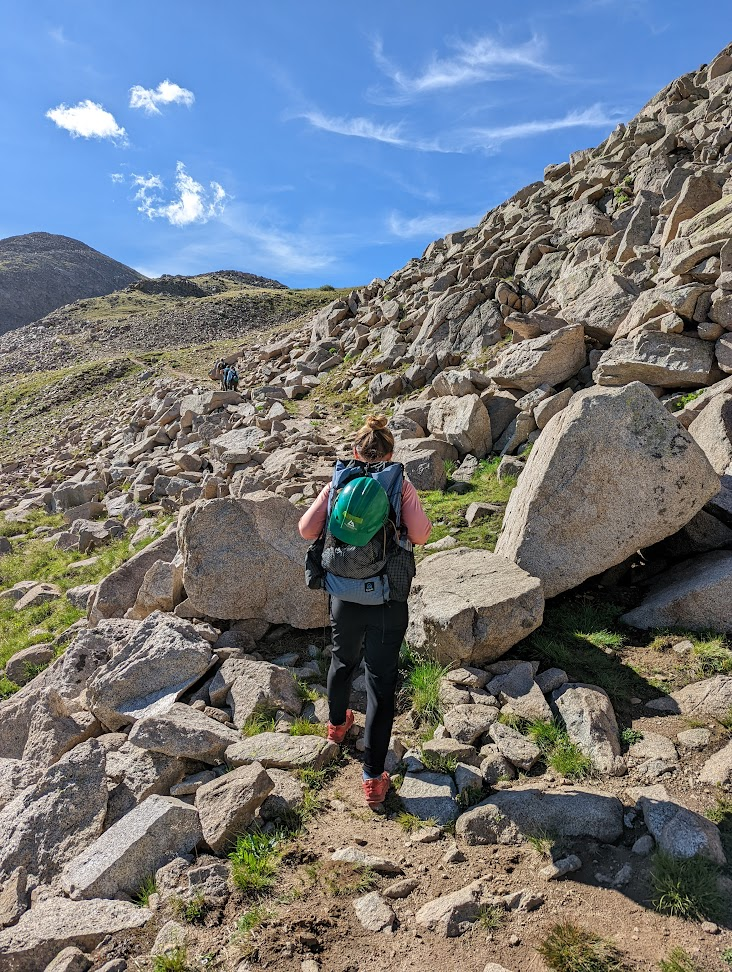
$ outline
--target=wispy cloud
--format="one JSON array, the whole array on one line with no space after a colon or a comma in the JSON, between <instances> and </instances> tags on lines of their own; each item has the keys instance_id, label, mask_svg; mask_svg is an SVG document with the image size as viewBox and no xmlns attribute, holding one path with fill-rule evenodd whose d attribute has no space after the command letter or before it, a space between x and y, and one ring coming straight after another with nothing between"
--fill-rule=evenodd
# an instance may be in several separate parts
<instances>
[{"instance_id":1,"label":"wispy cloud","mask_svg":"<svg viewBox=\"0 0 732 972\"><path fill-rule=\"evenodd\" d=\"M387 227L391 235L404 239L427 237L441 237L449 232L476 225L485 213L458 214L450 212L430 213L415 217L406 217L394 210L387 219Z\"/></svg>"},{"instance_id":2,"label":"wispy cloud","mask_svg":"<svg viewBox=\"0 0 732 972\"><path fill-rule=\"evenodd\" d=\"M315 128L335 134L371 140L403 148L427 152L453 152L451 148L443 147L437 140L410 136L404 130L403 123L379 123L363 117L339 117L329 116L319 111L308 111L299 116L305 119Z\"/></svg>"},{"instance_id":3,"label":"wispy cloud","mask_svg":"<svg viewBox=\"0 0 732 972\"><path fill-rule=\"evenodd\" d=\"M410 74L399 67L385 55L382 40L376 39L373 50L375 60L382 71L393 83L395 90L388 94L372 88L370 94L374 100L403 103L422 95L505 78L517 70L532 70L545 73L558 73L558 68L545 60L545 41L536 35L523 44L510 45L488 34L471 41L455 41L450 45L453 52L450 56L440 57L433 55L427 66L417 73Z\"/></svg>"},{"instance_id":4,"label":"wispy cloud","mask_svg":"<svg viewBox=\"0 0 732 972\"><path fill-rule=\"evenodd\" d=\"M407 133L403 123L379 123L363 117L344 118L328 116L318 111L305 112L302 116L314 127L337 135L367 139L388 144L398 148L422 152L443 153L465 153L475 151L494 151L505 142L571 128L601 128L615 125L621 113L617 111L607 112L600 103L585 109L578 109L569 112L560 118L530 120L505 126L457 128L432 137L413 136Z\"/></svg>"},{"instance_id":5,"label":"wispy cloud","mask_svg":"<svg viewBox=\"0 0 732 972\"><path fill-rule=\"evenodd\" d=\"M310 111L302 115L313 127L336 134L373 140L394 145L407 145L407 140L402 137L402 123L390 123L380 124L363 117L342 118L326 115L318 111Z\"/></svg>"},{"instance_id":6,"label":"wispy cloud","mask_svg":"<svg viewBox=\"0 0 732 972\"><path fill-rule=\"evenodd\" d=\"M118 183L123 183L126 181L124 173L116 172L109 175L113 183L120 184Z\"/></svg>"},{"instance_id":7,"label":"wispy cloud","mask_svg":"<svg viewBox=\"0 0 732 972\"><path fill-rule=\"evenodd\" d=\"M142 109L148 114L161 114L160 105L176 104L182 104L189 107L194 103L195 99L193 92L167 79L159 83L157 88L145 88L140 85L133 86L130 90L130 107L134 109Z\"/></svg>"},{"instance_id":8,"label":"wispy cloud","mask_svg":"<svg viewBox=\"0 0 732 972\"><path fill-rule=\"evenodd\" d=\"M101 105L87 99L74 106L68 106L62 104L46 112L46 117L53 121L57 126L67 131L74 137L108 139L121 144L126 142L126 130L118 124L113 114L108 111Z\"/></svg>"},{"instance_id":9,"label":"wispy cloud","mask_svg":"<svg viewBox=\"0 0 732 972\"><path fill-rule=\"evenodd\" d=\"M48 32L50 37L58 44L62 46L67 46L72 42L66 37L63 26L56 27L50 28Z\"/></svg>"},{"instance_id":10,"label":"wispy cloud","mask_svg":"<svg viewBox=\"0 0 732 972\"><path fill-rule=\"evenodd\" d=\"M219 182L212 181L207 188L195 180L187 173L184 163L179 161L176 166L175 191L176 197L166 199L166 192L163 180L157 175L131 175L131 183L137 190L134 197L139 203L138 210L150 219L161 218L166 219L173 226L184 226L196 223L205 223L223 213L226 201L229 197Z\"/></svg>"},{"instance_id":11,"label":"wispy cloud","mask_svg":"<svg viewBox=\"0 0 732 972\"><path fill-rule=\"evenodd\" d=\"M622 113L617 110L607 111L598 103L586 109L571 111L559 119L543 119L526 121L507 126L479 127L464 130L463 135L465 148L492 149L507 141L545 134L555 131L581 127L594 128L602 128L616 125Z\"/></svg>"}]
</instances>

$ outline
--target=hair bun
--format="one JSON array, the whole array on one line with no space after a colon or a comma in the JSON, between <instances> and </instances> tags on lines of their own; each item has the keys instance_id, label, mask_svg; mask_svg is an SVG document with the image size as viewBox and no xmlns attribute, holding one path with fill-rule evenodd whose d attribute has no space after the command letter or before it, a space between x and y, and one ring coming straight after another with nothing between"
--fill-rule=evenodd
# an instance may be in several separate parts
<instances>
[{"instance_id":1,"label":"hair bun","mask_svg":"<svg viewBox=\"0 0 732 972\"><path fill-rule=\"evenodd\" d=\"M386 428L388 421L387 417L384 414L376 416L372 415L367 417L365 423L368 428L372 430L377 430Z\"/></svg>"}]
</instances>

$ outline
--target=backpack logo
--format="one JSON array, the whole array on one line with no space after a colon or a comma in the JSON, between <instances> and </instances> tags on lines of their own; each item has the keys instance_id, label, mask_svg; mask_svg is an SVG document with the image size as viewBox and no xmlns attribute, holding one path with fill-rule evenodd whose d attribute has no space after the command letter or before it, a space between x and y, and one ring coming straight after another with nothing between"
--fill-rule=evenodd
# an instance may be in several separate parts
<instances>
[{"instance_id":1,"label":"backpack logo","mask_svg":"<svg viewBox=\"0 0 732 972\"><path fill-rule=\"evenodd\" d=\"M373 581L369 581L365 583L365 591L368 593L372 593L375 589L375 584Z\"/></svg>"}]
</instances>

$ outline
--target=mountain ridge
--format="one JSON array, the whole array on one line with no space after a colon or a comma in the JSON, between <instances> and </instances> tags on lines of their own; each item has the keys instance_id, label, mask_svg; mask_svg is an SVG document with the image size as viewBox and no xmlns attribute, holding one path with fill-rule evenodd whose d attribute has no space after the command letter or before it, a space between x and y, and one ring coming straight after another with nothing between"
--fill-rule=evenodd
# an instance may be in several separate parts
<instances>
[{"instance_id":1,"label":"mountain ridge","mask_svg":"<svg viewBox=\"0 0 732 972\"><path fill-rule=\"evenodd\" d=\"M39 231L0 239L0 334L39 319L61 306L83 298L100 296L144 279L142 274L80 241L70 237Z\"/></svg>"}]
</instances>

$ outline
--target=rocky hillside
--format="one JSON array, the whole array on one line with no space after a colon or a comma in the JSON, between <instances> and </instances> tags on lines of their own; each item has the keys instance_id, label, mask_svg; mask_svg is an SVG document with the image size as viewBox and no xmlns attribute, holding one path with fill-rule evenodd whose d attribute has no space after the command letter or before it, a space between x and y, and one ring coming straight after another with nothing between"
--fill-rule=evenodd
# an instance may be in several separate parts
<instances>
[{"instance_id":1,"label":"rocky hillside","mask_svg":"<svg viewBox=\"0 0 732 972\"><path fill-rule=\"evenodd\" d=\"M732 276L731 47L698 70L675 81L598 148L579 152L487 215L479 226L440 240L391 277L338 296L314 315L235 352L244 377L239 393L217 391L180 367L110 416L69 412L48 426L45 451L4 463L0 552L0 914L0 969L21 972L276 968L290 972L441 968L480 972L651 972L721 972L732 960ZM410 596L410 627L400 661L402 685L388 762L395 786L380 816L363 808L359 790L365 680L353 682L357 722L342 748L325 740L325 680L331 649L326 598L303 585L299 515L325 482L367 409L388 410L400 460L435 523ZM28 404L5 399L8 427L20 428Z\"/></svg>"},{"instance_id":2,"label":"rocky hillside","mask_svg":"<svg viewBox=\"0 0 732 972\"><path fill-rule=\"evenodd\" d=\"M0 334L40 319L60 306L80 299L105 295L140 280L142 275L79 241L67 237L41 232L0 239Z\"/></svg>"}]
</instances>

